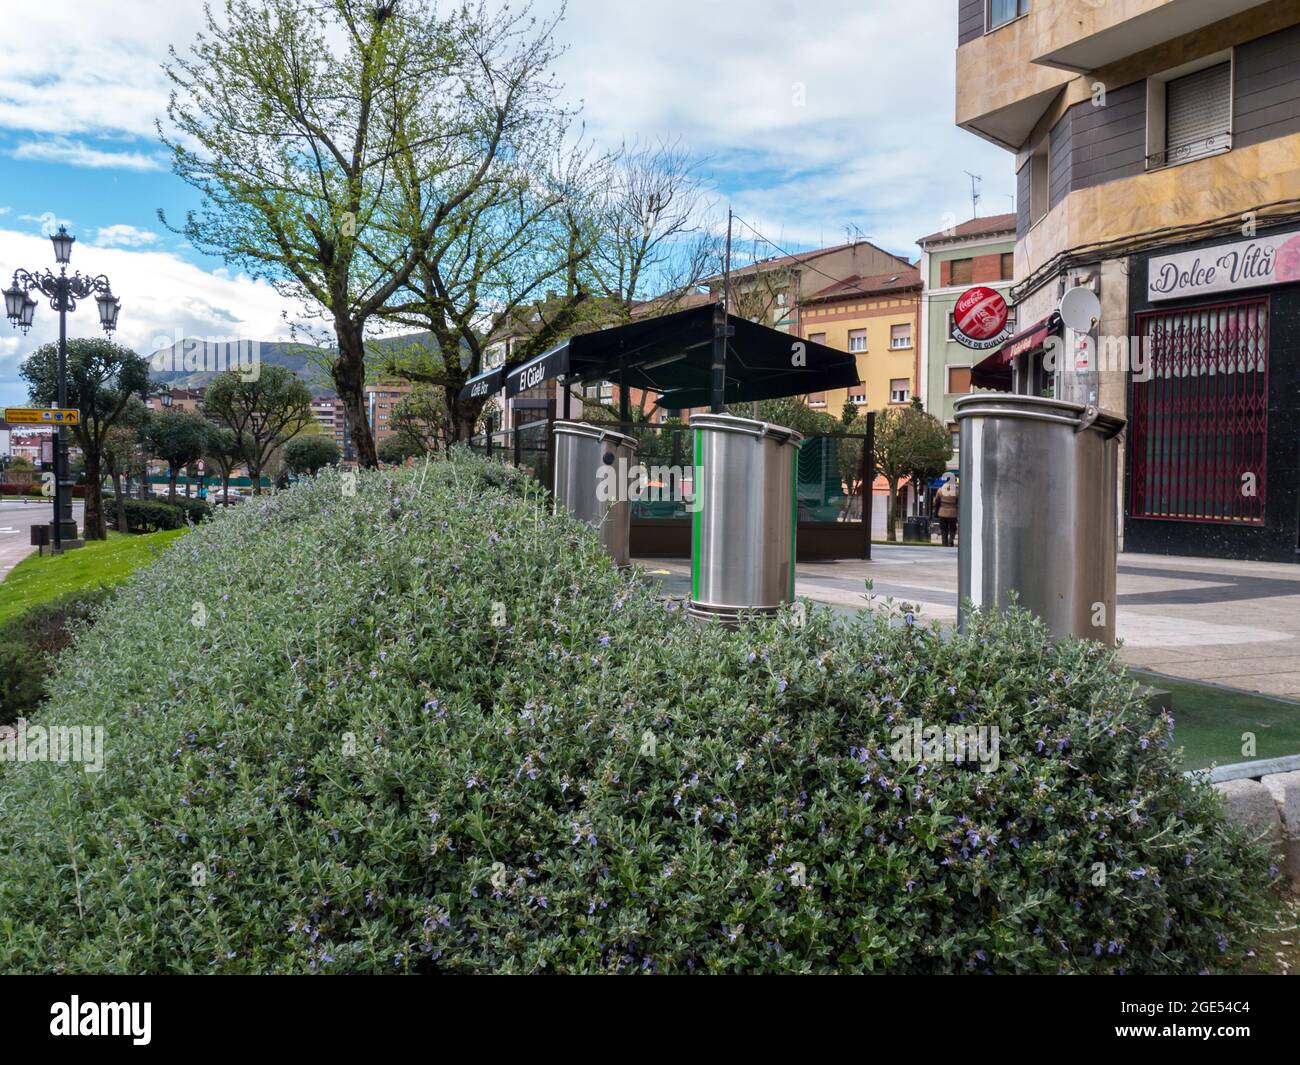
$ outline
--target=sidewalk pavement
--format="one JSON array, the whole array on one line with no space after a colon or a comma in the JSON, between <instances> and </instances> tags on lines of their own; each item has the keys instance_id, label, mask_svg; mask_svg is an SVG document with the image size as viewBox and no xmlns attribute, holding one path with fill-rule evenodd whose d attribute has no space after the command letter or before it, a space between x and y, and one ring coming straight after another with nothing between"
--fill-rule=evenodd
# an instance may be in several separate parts
<instances>
[{"instance_id":1,"label":"sidewalk pavement","mask_svg":"<svg viewBox=\"0 0 1300 1065\"><path fill-rule=\"evenodd\" d=\"M17 500L0 500L0 582L4 579L15 566L35 550L30 543L30 526L47 523L51 520L52 506L48 500L35 500L28 502ZM84 504L74 502L73 515L79 525L83 522Z\"/></svg>"},{"instance_id":2,"label":"sidewalk pavement","mask_svg":"<svg viewBox=\"0 0 1300 1065\"><path fill-rule=\"evenodd\" d=\"M1116 625L1121 659L1129 665L1192 680L1205 681L1300 700L1300 565L1121 553L1118 560ZM920 616L955 624L957 604L957 549L925 546L872 544L872 559L800 563L796 573L796 594L852 614L865 605L865 580L872 579L874 595L912 603ZM636 564L663 582L666 594L684 597L689 594L689 559L637 559Z\"/></svg>"}]
</instances>

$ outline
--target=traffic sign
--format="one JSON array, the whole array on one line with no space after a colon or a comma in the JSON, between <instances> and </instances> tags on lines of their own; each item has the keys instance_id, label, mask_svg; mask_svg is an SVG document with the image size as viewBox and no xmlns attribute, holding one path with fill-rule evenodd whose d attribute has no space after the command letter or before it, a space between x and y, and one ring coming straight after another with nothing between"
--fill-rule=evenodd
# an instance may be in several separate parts
<instances>
[{"instance_id":1,"label":"traffic sign","mask_svg":"<svg viewBox=\"0 0 1300 1065\"><path fill-rule=\"evenodd\" d=\"M4 409L4 420L12 424L71 425L79 424L79 410L74 408L57 408L13 407Z\"/></svg>"}]
</instances>

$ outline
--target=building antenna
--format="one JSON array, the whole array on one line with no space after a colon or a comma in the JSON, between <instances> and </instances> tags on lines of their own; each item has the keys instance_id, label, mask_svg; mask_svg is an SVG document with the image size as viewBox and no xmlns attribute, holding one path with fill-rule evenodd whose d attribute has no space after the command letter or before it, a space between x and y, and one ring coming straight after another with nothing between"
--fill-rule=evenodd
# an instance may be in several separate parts
<instances>
[{"instance_id":1,"label":"building antenna","mask_svg":"<svg viewBox=\"0 0 1300 1065\"><path fill-rule=\"evenodd\" d=\"M982 176L968 171L963 171L971 178L971 190L973 217L978 217L978 204L981 198L979 190L979 185L982 181Z\"/></svg>"}]
</instances>

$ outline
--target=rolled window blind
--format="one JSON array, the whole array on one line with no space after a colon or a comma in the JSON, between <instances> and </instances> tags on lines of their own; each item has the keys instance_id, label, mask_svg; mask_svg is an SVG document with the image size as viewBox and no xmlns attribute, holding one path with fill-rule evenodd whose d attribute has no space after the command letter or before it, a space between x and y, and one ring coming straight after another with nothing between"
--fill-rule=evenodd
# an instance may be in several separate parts
<instances>
[{"instance_id":1,"label":"rolled window blind","mask_svg":"<svg viewBox=\"0 0 1300 1065\"><path fill-rule=\"evenodd\" d=\"M1226 62L1168 82L1166 90L1166 162L1173 163L1197 158L1220 150L1229 145L1231 118L1231 64Z\"/></svg>"}]
</instances>

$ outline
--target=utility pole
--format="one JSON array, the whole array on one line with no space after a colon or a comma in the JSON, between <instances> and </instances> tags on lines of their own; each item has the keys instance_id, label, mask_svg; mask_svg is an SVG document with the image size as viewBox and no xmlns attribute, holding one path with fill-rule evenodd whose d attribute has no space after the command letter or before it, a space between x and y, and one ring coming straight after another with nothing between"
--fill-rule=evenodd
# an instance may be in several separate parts
<instances>
[{"instance_id":1,"label":"utility pole","mask_svg":"<svg viewBox=\"0 0 1300 1065\"><path fill-rule=\"evenodd\" d=\"M734 328L729 325L729 282L733 215L729 207L724 259L723 301L714 304L714 329L712 355L710 408L712 413L722 413L725 405L725 383L726 347L728 338L734 334Z\"/></svg>"}]
</instances>

